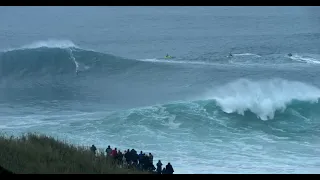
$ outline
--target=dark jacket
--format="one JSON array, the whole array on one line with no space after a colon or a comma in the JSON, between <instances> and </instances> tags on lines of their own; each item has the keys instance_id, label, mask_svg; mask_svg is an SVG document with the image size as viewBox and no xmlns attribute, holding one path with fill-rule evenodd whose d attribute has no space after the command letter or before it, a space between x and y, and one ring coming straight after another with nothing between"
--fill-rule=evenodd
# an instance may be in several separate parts
<instances>
[{"instance_id":1,"label":"dark jacket","mask_svg":"<svg viewBox=\"0 0 320 180\"><path fill-rule=\"evenodd\" d=\"M166 170L167 174L173 174L174 171L172 166L169 162L167 166L166 164Z\"/></svg>"}]
</instances>

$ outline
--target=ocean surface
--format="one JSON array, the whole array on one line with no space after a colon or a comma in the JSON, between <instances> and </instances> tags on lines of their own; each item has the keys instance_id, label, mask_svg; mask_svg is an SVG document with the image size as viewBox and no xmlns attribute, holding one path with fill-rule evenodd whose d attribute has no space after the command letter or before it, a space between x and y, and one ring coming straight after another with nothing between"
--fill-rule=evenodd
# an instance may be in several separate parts
<instances>
[{"instance_id":1,"label":"ocean surface","mask_svg":"<svg viewBox=\"0 0 320 180\"><path fill-rule=\"evenodd\" d=\"M315 7L0 7L0 129L2 134L15 135L28 132L36 132L48 134L71 143L90 146L94 144L99 148L116 147L122 150L133 148L154 154L154 163L161 159L164 164L171 162L176 173L320 173L320 167L320 68L320 7ZM171 59L164 58L166 54L176 57Z\"/></svg>"}]
</instances>

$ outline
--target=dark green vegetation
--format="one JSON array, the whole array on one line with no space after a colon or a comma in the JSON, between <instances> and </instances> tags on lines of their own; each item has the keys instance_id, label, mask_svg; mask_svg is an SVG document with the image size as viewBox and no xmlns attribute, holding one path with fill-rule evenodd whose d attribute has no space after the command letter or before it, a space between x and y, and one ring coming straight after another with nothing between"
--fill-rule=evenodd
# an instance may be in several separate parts
<instances>
[{"instance_id":1,"label":"dark green vegetation","mask_svg":"<svg viewBox=\"0 0 320 180\"><path fill-rule=\"evenodd\" d=\"M66 173L64 174L73 173L100 174L135 174L148 173L133 169L121 168L113 164L111 159L107 159L103 153L95 155L92 153L88 147L80 147L69 144L44 135L29 134L18 137L10 137L0 136L0 166L9 171L16 173Z\"/></svg>"}]
</instances>

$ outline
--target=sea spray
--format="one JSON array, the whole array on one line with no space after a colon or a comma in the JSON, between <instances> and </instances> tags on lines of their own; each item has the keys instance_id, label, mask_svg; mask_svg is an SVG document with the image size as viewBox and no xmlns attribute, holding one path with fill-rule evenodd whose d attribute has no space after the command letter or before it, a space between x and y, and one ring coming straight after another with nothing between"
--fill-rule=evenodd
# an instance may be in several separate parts
<instances>
[{"instance_id":1,"label":"sea spray","mask_svg":"<svg viewBox=\"0 0 320 180\"><path fill-rule=\"evenodd\" d=\"M320 97L320 89L311 85L300 82L284 80L285 79L278 79L264 80L254 81L246 79L239 79L237 80L218 87L214 89L206 94L205 98L217 100L217 105L226 113L237 113L243 115L245 111L250 111L255 114L261 119L264 120L273 119L274 115L277 110L282 111L286 109L286 106L294 100L316 102L318 102L318 98Z\"/></svg>"}]
</instances>

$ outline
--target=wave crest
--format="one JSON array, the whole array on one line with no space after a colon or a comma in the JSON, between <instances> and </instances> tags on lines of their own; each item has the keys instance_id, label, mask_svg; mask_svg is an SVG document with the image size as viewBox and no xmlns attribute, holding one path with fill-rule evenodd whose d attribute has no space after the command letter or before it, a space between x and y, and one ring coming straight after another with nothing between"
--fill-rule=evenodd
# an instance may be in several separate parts
<instances>
[{"instance_id":1,"label":"wave crest","mask_svg":"<svg viewBox=\"0 0 320 180\"><path fill-rule=\"evenodd\" d=\"M231 82L219 87L215 90L211 91L206 95L208 99L214 99L219 107L226 113L237 113L243 115L246 111L250 111L255 114L262 120L273 119L276 111L284 111L290 103L295 100L302 101L314 102L318 102L318 98L320 97L320 90L316 87L299 82L280 79L276 79L259 81L253 81L245 79L241 79Z\"/></svg>"},{"instance_id":2,"label":"wave crest","mask_svg":"<svg viewBox=\"0 0 320 180\"><path fill-rule=\"evenodd\" d=\"M19 50L29 49L46 48L58 48L62 49L73 48L79 48L76 44L69 40L64 40L52 39L48 39L50 40L35 41L29 44L25 45L22 46L17 48L13 48L7 49L1 52L5 52Z\"/></svg>"},{"instance_id":3,"label":"wave crest","mask_svg":"<svg viewBox=\"0 0 320 180\"><path fill-rule=\"evenodd\" d=\"M52 40L42 41L37 41L27 45L21 47L24 49L34 49L43 47L52 48L63 48L61 49L70 48L80 48L71 41L69 40L56 40L50 39Z\"/></svg>"}]
</instances>

